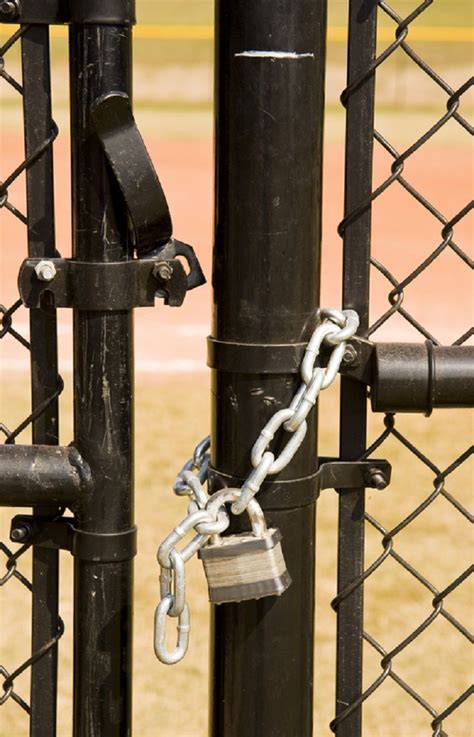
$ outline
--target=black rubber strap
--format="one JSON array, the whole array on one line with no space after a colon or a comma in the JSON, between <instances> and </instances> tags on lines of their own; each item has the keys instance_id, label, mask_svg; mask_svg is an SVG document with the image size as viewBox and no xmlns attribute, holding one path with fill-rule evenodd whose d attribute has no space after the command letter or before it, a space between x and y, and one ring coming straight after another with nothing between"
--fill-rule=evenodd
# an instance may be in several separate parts
<instances>
[{"instance_id":1,"label":"black rubber strap","mask_svg":"<svg viewBox=\"0 0 474 737\"><path fill-rule=\"evenodd\" d=\"M92 115L96 131L118 183L130 214L135 232L137 253L140 259L167 243L172 235L172 223L169 209L163 189L133 116L130 100L127 94L120 92L111 92L97 99L93 106Z\"/></svg>"}]
</instances>

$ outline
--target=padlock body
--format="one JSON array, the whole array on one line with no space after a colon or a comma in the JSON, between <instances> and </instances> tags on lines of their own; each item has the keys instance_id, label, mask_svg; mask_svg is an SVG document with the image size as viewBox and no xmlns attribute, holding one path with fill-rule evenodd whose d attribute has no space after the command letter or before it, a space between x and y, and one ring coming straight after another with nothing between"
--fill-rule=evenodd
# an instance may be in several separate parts
<instances>
[{"instance_id":1,"label":"padlock body","mask_svg":"<svg viewBox=\"0 0 474 737\"><path fill-rule=\"evenodd\" d=\"M281 545L281 532L277 529L269 529L261 536L256 536L251 531L219 538L219 543L211 543L200 550L199 556L202 560L208 584L210 602L217 604L257 599L268 596L279 596L291 585L291 578L287 570Z\"/></svg>"}]
</instances>

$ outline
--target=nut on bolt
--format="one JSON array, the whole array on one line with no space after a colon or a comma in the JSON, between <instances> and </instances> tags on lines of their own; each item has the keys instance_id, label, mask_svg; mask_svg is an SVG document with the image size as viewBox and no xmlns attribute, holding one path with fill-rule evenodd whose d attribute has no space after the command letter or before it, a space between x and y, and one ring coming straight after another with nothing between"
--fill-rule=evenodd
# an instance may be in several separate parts
<instances>
[{"instance_id":1,"label":"nut on bolt","mask_svg":"<svg viewBox=\"0 0 474 737\"><path fill-rule=\"evenodd\" d=\"M379 489L377 490L382 490L386 488L388 484L387 480L383 472L377 468L373 467L368 469L365 480L369 487Z\"/></svg>"},{"instance_id":2,"label":"nut on bolt","mask_svg":"<svg viewBox=\"0 0 474 737\"><path fill-rule=\"evenodd\" d=\"M20 3L16 0L0 0L0 17L3 19L14 20L20 13Z\"/></svg>"},{"instance_id":3,"label":"nut on bolt","mask_svg":"<svg viewBox=\"0 0 474 737\"><path fill-rule=\"evenodd\" d=\"M349 366L354 364L356 362L358 355L356 350L353 345L348 344L345 348L342 360L344 364Z\"/></svg>"},{"instance_id":4,"label":"nut on bolt","mask_svg":"<svg viewBox=\"0 0 474 737\"><path fill-rule=\"evenodd\" d=\"M31 534L31 528L25 524L21 524L11 530L10 539L14 542L22 542L26 540Z\"/></svg>"},{"instance_id":5,"label":"nut on bolt","mask_svg":"<svg viewBox=\"0 0 474 737\"><path fill-rule=\"evenodd\" d=\"M36 265L34 270L38 279L44 282L50 282L55 278L56 274L56 268L53 262L44 260L42 260Z\"/></svg>"},{"instance_id":6,"label":"nut on bolt","mask_svg":"<svg viewBox=\"0 0 474 737\"><path fill-rule=\"evenodd\" d=\"M168 281L171 277L173 273L173 267L169 262L163 261L164 262L159 262L154 265L153 272L154 276L158 277L164 281Z\"/></svg>"}]
</instances>

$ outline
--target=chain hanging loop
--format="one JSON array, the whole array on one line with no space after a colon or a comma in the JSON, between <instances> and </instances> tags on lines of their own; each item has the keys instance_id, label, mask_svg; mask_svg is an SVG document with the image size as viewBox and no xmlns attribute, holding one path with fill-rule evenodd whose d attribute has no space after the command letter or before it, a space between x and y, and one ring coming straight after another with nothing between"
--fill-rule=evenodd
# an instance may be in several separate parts
<instances>
[{"instance_id":1,"label":"chain hanging loop","mask_svg":"<svg viewBox=\"0 0 474 737\"><path fill-rule=\"evenodd\" d=\"M268 476L278 474L290 463L304 439L307 431L307 418L321 391L333 383L338 373L346 346L345 341L356 333L359 322L357 314L351 310L322 309L319 313L319 322L307 346L301 367L301 383L289 406L276 412L265 424L251 450L252 469L240 488L227 488L217 491L210 497L205 487L210 463L210 435L203 439L196 447L192 457L184 464L173 485L174 494L189 497L188 514L171 532L160 545L157 556L160 567L160 584L161 600L156 610L154 643L157 659L166 664L178 663L184 656L189 642L190 622L189 609L185 599L186 588L185 563L209 542L211 537L221 534L229 527L230 521L225 505L230 504L233 515L247 512L255 533L263 535L267 529L263 512L255 497ZM166 647L166 617L177 618L177 646L170 653ZM290 435L277 457L269 447L278 431L286 432ZM332 348L326 367L316 366L324 343ZM196 534L180 552L175 548L192 529Z\"/></svg>"},{"instance_id":2,"label":"chain hanging loop","mask_svg":"<svg viewBox=\"0 0 474 737\"><path fill-rule=\"evenodd\" d=\"M173 597L168 593L160 602L156 608L155 612L154 629L154 650L157 657L162 663L170 665L180 662L184 657L187 651L189 643L190 623L189 608L187 602L178 618L177 631L177 644L174 650L169 652L166 646L166 624L167 618L173 606Z\"/></svg>"}]
</instances>

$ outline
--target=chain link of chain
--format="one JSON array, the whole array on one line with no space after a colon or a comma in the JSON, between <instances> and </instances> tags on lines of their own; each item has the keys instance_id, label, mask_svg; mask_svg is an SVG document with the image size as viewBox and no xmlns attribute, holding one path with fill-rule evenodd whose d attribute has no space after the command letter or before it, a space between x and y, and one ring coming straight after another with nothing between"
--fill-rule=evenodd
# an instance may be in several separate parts
<instances>
[{"instance_id":1,"label":"chain link of chain","mask_svg":"<svg viewBox=\"0 0 474 737\"><path fill-rule=\"evenodd\" d=\"M230 520L224 504L231 503L231 512L236 515L247 512L254 530L265 530L265 520L262 510L255 497L268 476L280 473L291 461L304 440L307 430L307 418L321 391L331 385L337 376L343 357L347 339L355 334L359 324L358 314L351 310L322 309L319 313L319 322L307 346L301 367L301 383L288 408L279 410L270 418L261 431L251 451L251 463L253 467L240 489L223 489L210 496L205 488L210 461L210 436L204 438L196 447L192 457L184 464L173 485L174 494L189 497L187 516L171 531L158 548L157 557L160 568L160 601L155 612L154 648L157 659L166 664L173 664L182 660L188 648L190 631L190 615L186 597L185 563L210 541L211 537L215 539L229 527ZM177 643L173 651L168 651L166 644L166 625L168 617L177 619ZM288 440L277 457L269 448L276 433L282 429L289 434ZM333 347L326 367L315 366L324 342ZM193 529L196 534L180 551L176 548Z\"/></svg>"},{"instance_id":2,"label":"chain link of chain","mask_svg":"<svg viewBox=\"0 0 474 737\"><path fill-rule=\"evenodd\" d=\"M345 340L355 334L359 324L358 314L351 310L342 311L322 309L320 313L320 323L314 332L307 346L301 367L302 382L288 408L277 411L264 426L251 451L251 462L254 469L244 482L240 496L232 505L231 510L233 514L241 514L258 491L268 476L278 474L290 463L305 437L307 430L306 419L316 402L321 390L327 388L335 380L342 361L345 349ZM281 427L289 434L289 438L278 456L274 457L268 449L276 433ZM326 367L314 366L324 342L328 343L334 347Z\"/></svg>"}]
</instances>

